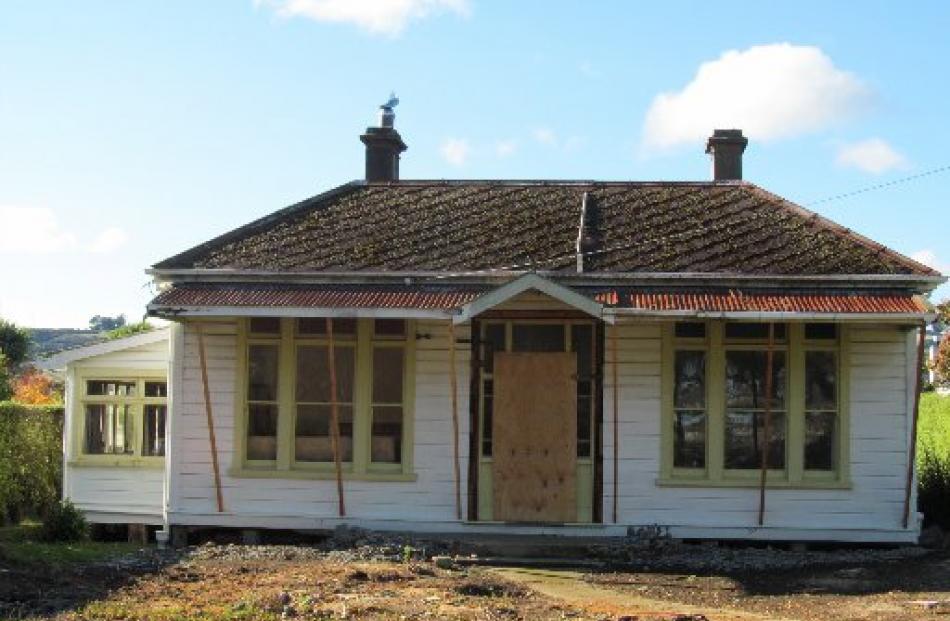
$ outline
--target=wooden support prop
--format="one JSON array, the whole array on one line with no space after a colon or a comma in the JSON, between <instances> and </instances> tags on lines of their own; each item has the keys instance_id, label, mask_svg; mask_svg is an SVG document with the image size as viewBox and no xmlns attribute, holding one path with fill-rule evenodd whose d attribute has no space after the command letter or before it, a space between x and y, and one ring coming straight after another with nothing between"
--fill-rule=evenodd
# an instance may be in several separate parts
<instances>
[{"instance_id":1,"label":"wooden support prop","mask_svg":"<svg viewBox=\"0 0 950 621\"><path fill-rule=\"evenodd\" d=\"M921 323L919 330L917 357L915 371L915 388L914 405L912 414L910 443L908 457L902 523L904 529L908 528L911 511L910 505L914 480L918 426L919 409L921 393L921 369L923 365L926 334L926 323Z\"/></svg>"},{"instance_id":2,"label":"wooden support prop","mask_svg":"<svg viewBox=\"0 0 950 621\"><path fill-rule=\"evenodd\" d=\"M453 469L454 475L456 516L458 520L462 519L460 480L459 447L458 389L457 384L456 353L456 335L454 321L450 319L448 323L449 331L449 365L451 396L451 407L453 431Z\"/></svg>"},{"instance_id":3,"label":"wooden support prop","mask_svg":"<svg viewBox=\"0 0 950 621\"><path fill-rule=\"evenodd\" d=\"M205 344L202 323L196 323L199 351L199 357L208 430L216 495L217 509L219 513L224 512L222 490L216 443L216 439L210 395Z\"/></svg>"},{"instance_id":4,"label":"wooden support prop","mask_svg":"<svg viewBox=\"0 0 950 621\"><path fill-rule=\"evenodd\" d=\"M764 525L765 502L771 427L772 403L771 405L773 388L772 384L774 345L774 324L769 322L766 361L765 396L765 412L764 437L762 449L759 495L758 526Z\"/></svg>"},{"instance_id":5,"label":"wooden support prop","mask_svg":"<svg viewBox=\"0 0 950 621\"><path fill-rule=\"evenodd\" d=\"M328 367L330 384L331 426L331 446L334 461L338 500L338 512L340 517L346 516L342 475L342 467L340 451L340 437L339 416L337 394L337 381L333 330L332 319L328 317L326 321Z\"/></svg>"},{"instance_id":6,"label":"wooden support prop","mask_svg":"<svg viewBox=\"0 0 950 621\"><path fill-rule=\"evenodd\" d=\"M614 523L618 523L619 455L620 446L619 431L619 397L618 346L617 336L618 326L613 326L611 333L611 359L613 388L612 393L612 423L613 445L613 458L612 469L613 473L612 512L612 519Z\"/></svg>"}]
</instances>

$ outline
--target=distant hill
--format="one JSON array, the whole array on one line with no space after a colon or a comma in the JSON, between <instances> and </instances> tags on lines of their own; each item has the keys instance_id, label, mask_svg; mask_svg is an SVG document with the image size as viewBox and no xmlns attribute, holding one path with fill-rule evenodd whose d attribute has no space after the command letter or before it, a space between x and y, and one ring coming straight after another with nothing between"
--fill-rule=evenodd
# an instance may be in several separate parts
<instances>
[{"instance_id":1,"label":"distant hill","mask_svg":"<svg viewBox=\"0 0 950 621\"><path fill-rule=\"evenodd\" d=\"M29 331L33 342L29 358L34 360L55 352L87 345L105 339L105 333L89 330L61 328L30 328Z\"/></svg>"}]
</instances>

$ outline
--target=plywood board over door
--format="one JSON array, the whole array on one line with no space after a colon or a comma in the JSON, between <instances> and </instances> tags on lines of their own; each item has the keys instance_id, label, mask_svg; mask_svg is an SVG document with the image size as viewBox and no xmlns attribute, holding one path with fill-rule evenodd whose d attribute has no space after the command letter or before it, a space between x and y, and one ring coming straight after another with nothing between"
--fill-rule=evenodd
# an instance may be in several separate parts
<instances>
[{"instance_id":1,"label":"plywood board over door","mask_svg":"<svg viewBox=\"0 0 950 621\"><path fill-rule=\"evenodd\" d=\"M498 352L494 359L493 472L493 515L496 520L518 522L572 522L577 520L576 491L576 436L577 418L576 355L572 353Z\"/></svg>"}]
</instances>

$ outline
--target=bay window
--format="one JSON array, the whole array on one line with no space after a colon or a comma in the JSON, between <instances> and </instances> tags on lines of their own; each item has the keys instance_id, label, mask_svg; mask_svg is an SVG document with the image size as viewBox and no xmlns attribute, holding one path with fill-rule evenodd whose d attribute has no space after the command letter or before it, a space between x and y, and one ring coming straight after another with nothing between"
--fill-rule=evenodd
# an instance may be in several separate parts
<instances>
[{"instance_id":1,"label":"bay window","mask_svg":"<svg viewBox=\"0 0 950 621\"><path fill-rule=\"evenodd\" d=\"M167 414L167 384L164 378L131 378L80 375L78 382L80 401L79 409L80 417L76 422L77 430L77 463L87 462L93 465L136 465L142 463L153 463L141 458L163 457L165 450L165 429Z\"/></svg>"}]
</instances>

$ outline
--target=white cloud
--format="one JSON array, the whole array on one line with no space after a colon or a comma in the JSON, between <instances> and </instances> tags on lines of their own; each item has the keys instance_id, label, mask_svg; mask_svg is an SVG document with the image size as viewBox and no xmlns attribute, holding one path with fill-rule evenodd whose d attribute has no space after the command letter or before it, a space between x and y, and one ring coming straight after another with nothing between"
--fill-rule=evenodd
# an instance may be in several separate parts
<instances>
[{"instance_id":1,"label":"white cloud","mask_svg":"<svg viewBox=\"0 0 950 621\"><path fill-rule=\"evenodd\" d=\"M464 165L468 157L470 149L468 142L464 139L450 138L445 140L440 148L440 152L445 160L454 166L460 166Z\"/></svg>"},{"instance_id":2,"label":"white cloud","mask_svg":"<svg viewBox=\"0 0 950 621\"><path fill-rule=\"evenodd\" d=\"M63 229L54 212L47 208L0 205L0 254L50 254L73 249L77 244L77 237L72 233Z\"/></svg>"},{"instance_id":3,"label":"white cloud","mask_svg":"<svg viewBox=\"0 0 950 621\"><path fill-rule=\"evenodd\" d=\"M726 51L718 59L701 64L692 80L681 91L661 93L655 97L645 117L643 132L643 146L649 149L665 149L686 143L696 144L708 137L714 128L741 128L748 137L760 140L780 139L818 130L855 115L868 105L871 91L859 78L834 66L831 60L820 48L778 43L751 47L744 51L734 50Z\"/></svg>"},{"instance_id":4,"label":"white cloud","mask_svg":"<svg viewBox=\"0 0 950 621\"><path fill-rule=\"evenodd\" d=\"M837 152L836 163L842 166L856 168L863 171L878 174L895 169L907 168L906 158L891 147L889 143L879 138L872 138L850 144L842 145Z\"/></svg>"},{"instance_id":5,"label":"white cloud","mask_svg":"<svg viewBox=\"0 0 950 621\"><path fill-rule=\"evenodd\" d=\"M518 142L512 139L505 139L497 142L495 146L496 157L503 158L511 156L518 148Z\"/></svg>"},{"instance_id":6,"label":"white cloud","mask_svg":"<svg viewBox=\"0 0 950 621\"><path fill-rule=\"evenodd\" d=\"M558 136L552 129L544 127L534 129L533 134L534 139L539 143L546 146L556 147L558 143Z\"/></svg>"},{"instance_id":7,"label":"white cloud","mask_svg":"<svg viewBox=\"0 0 950 621\"><path fill-rule=\"evenodd\" d=\"M111 227L104 230L95 237L88 247L89 251L96 254L108 254L124 246L128 239L128 235L124 230L117 227Z\"/></svg>"},{"instance_id":8,"label":"white cloud","mask_svg":"<svg viewBox=\"0 0 950 621\"><path fill-rule=\"evenodd\" d=\"M321 22L342 23L349 23L373 34L398 35L404 30L410 21L423 19L435 13L448 11L459 15L468 16L470 9L468 0L255 0L255 5L271 6L281 17L302 17Z\"/></svg>"},{"instance_id":9,"label":"white cloud","mask_svg":"<svg viewBox=\"0 0 950 621\"><path fill-rule=\"evenodd\" d=\"M916 261L932 268L945 275L950 275L950 265L939 260L936 253L931 249L923 249L910 255L910 258Z\"/></svg>"}]
</instances>

